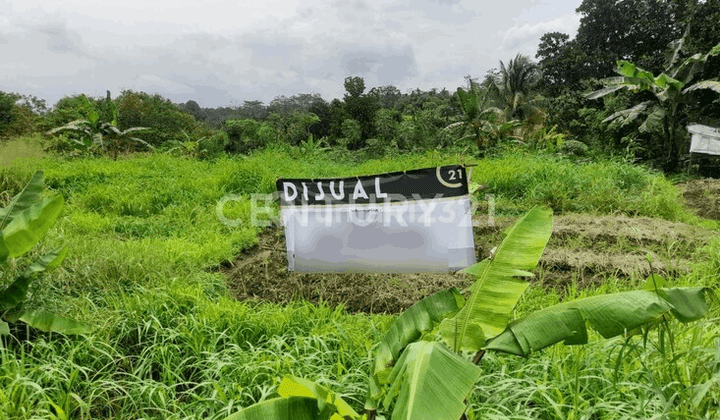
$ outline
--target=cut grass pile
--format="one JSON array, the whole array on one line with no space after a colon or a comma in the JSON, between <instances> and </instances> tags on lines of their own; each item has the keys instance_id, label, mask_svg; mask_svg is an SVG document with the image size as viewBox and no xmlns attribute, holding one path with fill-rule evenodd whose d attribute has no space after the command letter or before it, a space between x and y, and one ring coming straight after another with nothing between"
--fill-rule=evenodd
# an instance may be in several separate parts
<instances>
[{"instance_id":1,"label":"cut grass pile","mask_svg":"<svg viewBox=\"0 0 720 420\"><path fill-rule=\"evenodd\" d=\"M61 268L39 280L30 303L95 325L96 333L85 337L68 337L18 329L0 345L0 418L149 419L220 419L246 405L272 396L282 375L290 374L315 380L345 395L356 409L361 410L370 363L369 352L393 320L388 316L348 315L343 308L295 302L284 306L236 301L228 295L223 274L208 269L235 258L236 254L257 242L257 230L250 225L250 194L273 192L276 177L350 176L463 162L463 156L433 153L406 155L394 160L372 160L360 164L338 163L320 154L299 158L276 149L246 157L204 162L162 155L148 155L113 161L105 158L25 160L0 169L0 205L20 190L35 169L44 169L48 188L66 197L66 210L43 244L45 249L67 242L71 249ZM720 391L712 384L720 378L720 332L711 321L678 328L675 352L652 347L659 342L652 333L647 347L637 338L623 349L623 340L595 341L583 348L556 346L526 360L490 354L482 364L484 373L469 404L483 418L616 418L617 411L629 418L690 418L717 413ZM677 201L677 190L661 176L627 164L605 163L577 165L567 161L528 155L516 155L479 161L473 172L473 181L490 186L483 193L495 194L498 213L518 215L538 203L552 204L556 211L638 215L697 222ZM693 271L675 284L715 284L720 272L720 240L714 238L693 256ZM531 288L521 302L518 315L558 302L561 296L543 288ZM571 298L622 290L638 285L615 281L591 289L569 288L562 297ZM226 226L216 217L217 202L230 193L241 198L224 206L225 217L243 222L240 226ZM0 288L22 267L18 261L0 276Z\"/></svg>"}]
</instances>

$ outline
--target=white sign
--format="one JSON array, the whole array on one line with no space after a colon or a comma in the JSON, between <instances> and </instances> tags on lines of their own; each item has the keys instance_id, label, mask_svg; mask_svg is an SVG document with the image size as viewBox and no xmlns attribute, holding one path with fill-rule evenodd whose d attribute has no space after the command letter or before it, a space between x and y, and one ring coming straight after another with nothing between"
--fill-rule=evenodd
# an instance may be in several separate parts
<instances>
[{"instance_id":1,"label":"white sign","mask_svg":"<svg viewBox=\"0 0 720 420\"><path fill-rule=\"evenodd\" d=\"M337 179L280 179L276 183L280 198L283 225L285 230L289 271L306 272L396 272L457 271L475 263L475 254L467 176L464 167L456 165L369 176Z\"/></svg>"},{"instance_id":2,"label":"white sign","mask_svg":"<svg viewBox=\"0 0 720 420\"><path fill-rule=\"evenodd\" d=\"M692 124L687 127L692 136L690 150L691 153L699 153L715 155L720 155L720 129L698 124Z\"/></svg>"}]
</instances>

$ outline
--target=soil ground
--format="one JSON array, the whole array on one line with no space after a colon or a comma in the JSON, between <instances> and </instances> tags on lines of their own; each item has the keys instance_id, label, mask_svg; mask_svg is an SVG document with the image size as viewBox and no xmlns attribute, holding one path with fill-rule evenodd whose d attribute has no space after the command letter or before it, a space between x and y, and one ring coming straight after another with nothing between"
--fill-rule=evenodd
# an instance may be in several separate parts
<instances>
[{"instance_id":1,"label":"soil ground","mask_svg":"<svg viewBox=\"0 0 720 420\"><path fill-rule=\"evenodd\" d=\"M691 254L717 232L690 225L649 218L632 218L624 216L593 216L582 214L570 214L554 217L552 235L541 260L534 280L549 288L562 289L569 286L588 287L604 281L611 277L633 281L642 279L652 272L668 276L677 276L688 270ZM227 275L230 289L238 300L260 300L284 303L294 299L304 299L315 303L324 302L331 306L343 304L348 312L382 313L400 313L426 295L454 286L462 289L470 284L470 277L461 273L381 274L355 273L300 273L287 271L286 251L283 230L272 227L260 234L258 245L241 253L235 261L222 269ZM701 217L720 221L720 180L700 179L678 185L688 206ZM511 218L495 218L493 225L488 225L487 220L478 219L474 232L478 261L488 257L492 248L502 242L502 231L516 221Z\"/></svg>"}]
</instances>

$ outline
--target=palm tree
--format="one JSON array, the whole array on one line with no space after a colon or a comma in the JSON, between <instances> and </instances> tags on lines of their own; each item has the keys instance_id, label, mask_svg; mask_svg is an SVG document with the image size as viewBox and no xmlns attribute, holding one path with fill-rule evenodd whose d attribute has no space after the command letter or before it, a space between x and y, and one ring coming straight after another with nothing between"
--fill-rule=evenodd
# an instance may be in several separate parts
<instances>
[{"instance_id":1,"label":"palm tree","mask_svg":"<svg viewBox=\"0 0 720 420\"><path fill-rule=\"evenodd\" d=\"M508 61L507 65L500 60L500 88L505 98L506 113L510 119L525 119L535 113L536 109L533 104L536 100L525 100L539 79L539 68L537 64L531 61L528 57L518 53L515 58Z\"/></svg>"},{"instance_id":2,"label":"palm tree","mask_svg":"<svg viewBox=\"0 0 720 420\"><path fill-rule=\"evenodd\" d=\"M463 133L470 132L457 141L461 141L469 138L473 139L481 152L487 148L493 147L506 138L512 137L513 130L521 125L519 121L506 119L502 110L489 104L493 91L492 87L481 88L478 84L470 79L470 89L466 91L460 87L456 90L460 106L463 112L462 120L448 125L443 131L452 129L456 127L462 127Z\"/></svg>"}]
</instances>

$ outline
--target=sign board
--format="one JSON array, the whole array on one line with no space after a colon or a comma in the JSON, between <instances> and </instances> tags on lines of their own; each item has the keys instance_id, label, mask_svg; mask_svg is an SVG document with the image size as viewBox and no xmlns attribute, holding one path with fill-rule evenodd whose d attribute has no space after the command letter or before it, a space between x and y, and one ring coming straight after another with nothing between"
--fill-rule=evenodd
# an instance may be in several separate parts
<instances>
[{"instance_id":1,"label":"sign board","mask_svg":"<svg viewBox=\"0 0 720 420\"><path fill-rule=\"evenodd\" d=\"M690 153L699 153L715 155L720 155L720 129L698 124L692 124L687 127L692 136L691 140Z\"/></svg>"},{"instance_id":2,"label":"sign board","mask_svg":"<svg viewBox=\"0 0 720 420\"><path fill-rule=\"evenodd\" d=\"M304 272L396 272L455 271L476 263L466 168L460 165L448 166L349 178L319 179L279 179L276 184L280 198L282 221L286 237L288 270Z\"/></svg>"}]
</instances>

